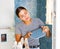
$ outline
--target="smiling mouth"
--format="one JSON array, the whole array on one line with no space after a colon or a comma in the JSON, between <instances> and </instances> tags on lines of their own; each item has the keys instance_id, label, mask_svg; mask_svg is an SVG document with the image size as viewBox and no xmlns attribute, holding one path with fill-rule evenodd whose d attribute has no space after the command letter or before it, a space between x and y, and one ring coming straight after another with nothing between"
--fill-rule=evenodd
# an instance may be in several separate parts
<instances>
[{"instance_id":1,"label":"smiling mouth","mask_svg":"<svg viewBox=\"0 0 60 49\"><path fill-rule=\"evenodd\" d=\"M27 21L29 18L26 18Z\"/></svg>"}]
</instances>

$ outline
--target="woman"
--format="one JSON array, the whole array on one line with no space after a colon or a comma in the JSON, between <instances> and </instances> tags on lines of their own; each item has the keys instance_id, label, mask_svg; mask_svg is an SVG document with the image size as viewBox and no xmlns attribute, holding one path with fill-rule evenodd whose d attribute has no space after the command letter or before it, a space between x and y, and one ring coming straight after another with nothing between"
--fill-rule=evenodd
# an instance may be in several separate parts
<instances>
[{"instance_id":1,"label":"woman","mask_svg":"<svg viewBox=\"0 0 60 49\"><path fill-rule=\"evenodd\" d=\"M48 27L46 26L44 26L44 24L40 19L36 18L31 18L29 13L27 9L23 7L19 7L16 9L16 13L17 17L22 21L20 22L16 25L16 32L15 36L17 43L21 41L21 37L23 36L24 38L28 38L29 46L31 49L40 49L39 46L40 46L39 41L39 39L34 39L30 38L31 32L29 32L40 27L44 33L45 32L46 32L46 36L49 37L50 37L50 31Z\"/></svg>"}]
</instances>

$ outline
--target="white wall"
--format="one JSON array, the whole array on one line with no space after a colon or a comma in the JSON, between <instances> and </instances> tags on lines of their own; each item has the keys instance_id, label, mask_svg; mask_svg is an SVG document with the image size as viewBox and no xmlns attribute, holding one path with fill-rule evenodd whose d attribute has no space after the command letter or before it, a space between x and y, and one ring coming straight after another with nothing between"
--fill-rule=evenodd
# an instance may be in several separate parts
<instances>
[{"instance_id":1,"label":"white wall","mask_svg":"<svg viewBox=\"0 0 60 49\"><path fill-rule=\"evenodd\" d=\"M14 21L14 0L0 0L0 49L12 49L13 44L14 40L14 29L12 30L7 27L9 27L13 28L15 22ZM5 42L1 42L1 34L6 34L7 36L7 41Z\"/></svg>"},{"instance_id":2,"label":"white wall","mask_svg":"<svg viewBox=\"0 0 60 49\"><path fill-rule=\"evenodd\" d=\"M14 22L14 0L1 0L0 3L0 29L1 27L5 27L8 26L6 27L13 26Z\"/></svg>"},{"instance_id":3,"label":"white wall","mask_svg":"<svg viewBox=\"0 0 60 49\"><path fill-rule=\"evenodd\" d=\"M46 0L46 24L52 24L53 22L52 18L54 15L53 16L54 10L54 0Z\"/></svg>"},{"instance_id":4,"label":"white wall","mask_svg":"<svg viewBox=\"0 0 60 49\"><path fill-rule=\"evenodd\" d=\"M0 29L0 49L12 49L13 48L14 40L14 32L11 32L10 29ZM6 36L7 40L3 42L1 40L1 34L6 34Z\"/></svg>"}]
</instances>

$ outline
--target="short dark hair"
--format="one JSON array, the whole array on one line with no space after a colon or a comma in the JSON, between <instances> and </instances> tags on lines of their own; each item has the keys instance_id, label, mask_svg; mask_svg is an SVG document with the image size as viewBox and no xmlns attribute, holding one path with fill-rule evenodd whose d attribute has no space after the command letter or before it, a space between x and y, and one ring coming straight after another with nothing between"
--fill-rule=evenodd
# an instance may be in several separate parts
<instances>
[{"instance_id":1,"label":"short dark hair","mask_svg":"<svg viewBox=\"0 0 60 49\"><path fill-rule=\"evenodd\" d=\"M21 6L16 9L16 13L17 17L19 17L18 13L19 14L20 11L21 13L21 10L25 9L23 10L27 10L27 9Z\"/></svg>"}]
</instances>

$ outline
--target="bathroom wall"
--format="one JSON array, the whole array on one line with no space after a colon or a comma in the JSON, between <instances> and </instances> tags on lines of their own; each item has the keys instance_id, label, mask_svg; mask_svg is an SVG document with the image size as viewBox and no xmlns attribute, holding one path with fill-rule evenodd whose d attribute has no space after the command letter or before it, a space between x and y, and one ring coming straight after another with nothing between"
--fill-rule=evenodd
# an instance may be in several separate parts
<instances>
[{"instance_id":1,"label":"bathroom wall","mask_svg":"<svg viewBox=\"0 0 60 49\"><path fill-rule=\"evenodd\" d=\"M12 49L14 47L12 47L15 39L14 38L14 30L11 30L11 28L13 28L15 22L14 21L14 0L0 0L0 49ZM2 39L5 38L5 40Z\"/></svg>"},{"instance_id":2,"label":"bathroom wall","mask_svg":"<svg viewBox=\"0 0 60 49\"><path fill-rule=\"evenodd\" d=\"M4 0L6 1L2 0L0 2L0 28L3 27L10 27L14 25L14 0Z\"/></svg>"},{"instance_id":3,"label":"bathroom wall","mask_svg":"<svg viewBox=\"0 0 60 49\"><path fill-rule=\"evenodd\" d=\"M46 24L46 1L48 0L37 0L37 17L41 19L45 24L45 25L49 26L51 33L52 35L52 25ZM40 39L40 43L41 45L40 44L41 49L52 49L52 37L49 38L45 37Z\"/></svg>"}]
</instances>

